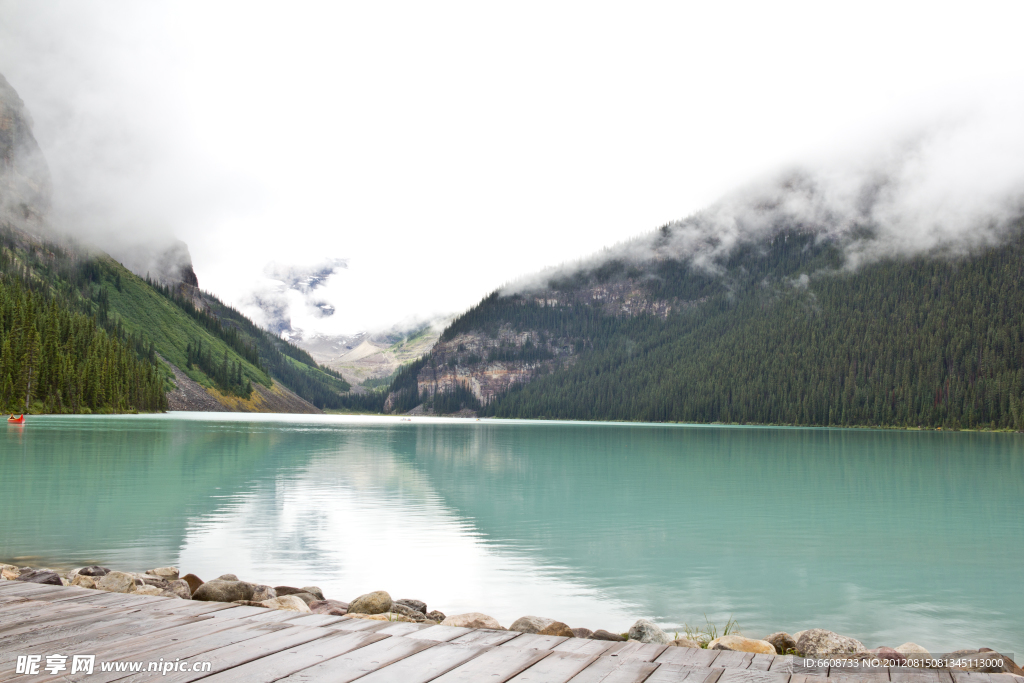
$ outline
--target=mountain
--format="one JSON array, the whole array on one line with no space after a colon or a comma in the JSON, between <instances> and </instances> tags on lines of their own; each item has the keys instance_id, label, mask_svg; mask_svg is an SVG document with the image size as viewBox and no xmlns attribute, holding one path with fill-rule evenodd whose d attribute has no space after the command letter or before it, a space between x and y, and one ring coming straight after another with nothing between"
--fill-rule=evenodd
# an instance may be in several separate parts
<instances>
[{"instance_id":1,"label":"mountain","mask_svg":"<svg viewBox=\"0 0 1024 683\"><path fill-rule=\"evenodd\" d=\"M263 330L210 293L201 290L185 244L174 240L125 248L125 265L104 252L77 242L67 234L75 227L50 225L51 184L45 160L33 136L31 118L14 89L0 75L0 409L21 412L121 412L175 409L275 412L315 412L344 406L349 386L337 373L319 366L308 353Z\"/></svg>"},{"instance_id":2,"label":"mountain","mask_svg":"<svg viewBox=\"0 0 1024 683\"><path fill-rule=\"evenodd\" d=\"M706 230L707 215L669 225L576 266L540 274L492 294L452 322L430 353L397 376L381 403L386 412L427 411L518 418L659 421L713 423L1024 429L1024 221L1013 219L974 243L965 241L904 253L877 245L887 234L869 221L848 223L836 231L837 215L825 212L820 223L778 214L774 203L759 203L750 210L757 229L747 229L743 219L730 222L731 229Z\"/></svg>"},{"instance_id":3,"label":"mountain","mask_svg":"<svg viewBox=\"0 0 1024 683\"><path fill-rule=\"evenodd\" d=\"M361 333L349 336L337 335L313 335L307 338L292 338L295 345L309 352L315 361L338 372L349 382L356 386L355 391L389 385L393 376L400 368L413 362L429 352L440 336L442 320L411 325L398 325L388 330L371 334Z\"/></svg>"}]
</instances>

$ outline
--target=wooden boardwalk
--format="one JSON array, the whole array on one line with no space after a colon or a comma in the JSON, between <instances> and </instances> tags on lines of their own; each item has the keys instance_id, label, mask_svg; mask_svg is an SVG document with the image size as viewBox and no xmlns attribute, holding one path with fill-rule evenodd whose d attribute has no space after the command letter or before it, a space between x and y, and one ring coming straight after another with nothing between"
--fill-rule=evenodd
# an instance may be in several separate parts
<instances>
[{"instance_id":1,"label":"wooden boardwalk","mask_svg":"<svg viewBox=\"0 0 1024 683\"><path fill-rule=\"evenodd\" d=\"M274 610L231 604L123 594L0 580L0 681L81 681L91 683L151 681L178 683L199 680L210 683L343 683L356 680L366 683L486 682L553 683L823 683L825 678L844 678L843 683L1024 683L1024 677L1001 674L885 669L857 673L801 670L792 657L672 647L634 642L612 642L457 627L366 620ZM209 663L209 671L146 672L149 661L169 663ZM95 655L93 674L71 673L72 655ZM38 674L17 673L17 659L26 655L41 655ZM65 655L67 669L53 673L44 670L48 655ZM124 670L130 662L142 662L142 672L101 670L119 662Z\"/></svg>"}]
</instances>

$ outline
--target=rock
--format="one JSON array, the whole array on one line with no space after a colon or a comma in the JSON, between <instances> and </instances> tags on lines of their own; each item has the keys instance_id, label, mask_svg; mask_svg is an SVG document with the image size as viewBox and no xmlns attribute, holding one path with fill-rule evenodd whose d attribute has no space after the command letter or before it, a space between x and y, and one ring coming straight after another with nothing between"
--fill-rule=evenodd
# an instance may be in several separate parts
<instances>
[{"instance_id":1,"label":"rock","mask_svg":"<svg viewBox=\"0 0 1024 683\"><path fill-rule=\"evenodd\" d=\"M108 568L94 565L81 568L77 570L77 574L94 577L103 577L112 571Z\"/></svg>"},{"instance_id":2,"label":"rock","mask_svg":"<svg viewBox=\"0 0 1024 683\"><path fill-rule=\"evenodd\" d=\"M802 630L795 633L794 633L792 637L793 637L794 641L799 642L800 637L807 632L806 630Z\"/></svg>"},{"instance_id":3,"label":"rock","mask_svg":"<svg viewBox=\"0 0 1024 683\"><path fill-rule=\"evenodd\" d=\"M862 652L866 649L861 642L853 638L840 635L824 629L810 629L801 633L797 641L797 650L802 656L810 658L828 658L829 656Z\"/></svg>"},{"instance_id":4,"label":"rock","mask_svg":"<svg viewBox=\"0 0 1024 683\"><path fill-rule=\"evenodd\" d=\"M198 588L205 583L199 577L194 574L189 573L180 579L183 580L188 584L191 594L194 595Z\"/></svg>"},{"instance_id":5,"label":"rock","mask_svg":"<svg viewBox=\"0 0 1024 683\"><path fill-rule=\"evenodd\" d=\"M350 613L346 615L353 618L382 621L388 621L414 623L412 619L400 614L390 612L386 613L369 615L364 613Z\"/></svg>"},{"instance_id":6,"label":"rock","mask_svg":"<svg viewBox=\"0 0 1024 683\"><path fill-rule=\"evenodd\" d=\"M415 611L425 614L428 612L426 604L420 600L410 599L401 599L393 602L404 605Z\"/></svg>"},{"instance_id":7,"label":"rock","mask_svg":"<svg viewBox=\"0 0 1024 683\"><path fill-rule=\"evenodd\" d=\"M312 602L316 600L315 596L309 593L305 592L295 593L290 596L295 597L301 600L308 605Z\"/></svg>"},{"instance_id":8,"label":"rock","mask_svg":"<svg viewBox=\"0 0 1024 683\"><path fill-rule=\"evenodd\" d=\"M580 627L571 629L573 633L573 637L584 639L589 639L593 633L591 630L583 627Z\"/></svg>"},{"instance_id":9,"label":"rock","mask_svg":"<svg viewBox=\"0 0 1024 683\"><path fill-rule=\"evenodd\" d=\"M39 569L26 572L21 572L16 579L20 581L41 584L61 586L64 585L59 574L53 571L45 569Z\"/></svg>"},{"instance_id":10,"label":"rock","mask_svg":"<svg viewBox=\"0 0 1024 683\"><path fill-rule=\"evenodd\" d=\"M727 635L714 639L708 643L707 649L712 650L724 650L765 654L776 654L775 646L771 643L765 640L759 640L747 638L739 635Z\"/></svg>"},{"instance_id":11,"label":"rock","mask_svg":"<svg viewBox=\"0 0 1024 683\"><path fill-rule=\"evenodd\" d=\"M84 588L92 589L96 589L96 580L90 576L77 574L72 582L72 585Z\"/></svg>"},{"instance_id":12,"label":"rock","mask_svg":"<svg viewBox=\"0 0 1024 683\"><path fill-rule=\"evenodd\" d=\"M0 564L0 579L7 580L13 580L17 579L20 573L17 567L13 565Z\"/></svg>"},{"instance_id":13,"label":"rock","mask_svg":"<svg viewBox=\"0 0 1024 683\"><path fill-rule=\"evenodd\" d=\"M350 602L349 612L353 613L372 614L380 614L390 612L392 605L392 600L390 595L385 591L377 591L359 596Z\"/></svg>"},{"instance_id":14,"label":"rock","mask_svg":"<svg viewBox=\"0 0 1024 683\"><path fill-rule=\"evenodd\" d=\"M403 604L397 602L393 602L391 609L392 612L404 615L412 619L417 622L423 622L426 618L425 614L415 610Z\"/></svg>"},{"instance_id":15,"label":"rock","mask_svg":"<svg viewBox=\"0 0 1024 683\"><path fill-rule=\"evenodd\" d=\"M1002 668L1002 672L1011 673L1020 676L1024 676L1024 670L1008 657L989 648L980 648L978 652L981 653L992 653L997 657L1001 657L1004 661L1004 665ZM988 672L988 669L980 669L978 670Z\"/></svg>"},{"instance_id":16,"label":"rock","mask_svg":"<svg viewBox=\"0 0 1024 683\"><path fill-rule=\"evenodd\" d=\"M145 595L153 595L158 596L165 592L165 589L151 585L145 584L141 586L136 585L133 590L129 591L134 594Z\"/></svg>"},{"instance_id":17,"label":"rock","mask_svg":"<svg viewBox=\"0 0 1024 683\"><path fill-rule=\"evenodd\" d=\"M316 600L325 600L324 595L322 591L319 587L313 586L302 587L301 591L313 595Z\"/></svg>"},{"instance_id":18,"label":"rock","mask_svg":"<svg viewBox=\"0 0 1024 683\"><path fill-rule=\"evenodd\" d=\"M543 629L537 633L540 635L546 635L567 637L569 638L574 637L572 629L565 623L557 621L554 621Z\"/></svg>"},{"instance_id":19,"label":"rock","mask_svg":"<svg viewBox=\"0 0 1024 683\"><path fill-rule=\"evenodd\" d=\"M61 583L64 586L68 586L70 585L70 581L63 577L60 577Z\"/></svg>"},{"instance_id":20,"label":"rock","mask_svg":"<svg viewBox=\"0 0 1024 683\"><path fill-rule=\"evenodd\" d=\"M599 629L590 636L590 639L609 641L624 641L628 638L618 634L614 634L602 629Z\"/></svg>"},{"instance_id":21,"label":"rock","mask_svg":"<svg viewBox=\"0 0 1024 683\"><path fill-rule=\"evenodd\" d=\"M179 572L178 568L172 567L163 567L146 571L145 573L163 580L170 581L179 579Z\"/></svg>"},{"instance_id":22,"label":"rock","mask_svg":"<svg viewBox=\"0 0 1024 683\"><path fill-rule=\"evenodd\" d=\"M191 599L191 590L189 584L185 581L181 579L169 581L166 591L174 595L179 598L188 600Z\"/></svg>"},{"instance_id":23,"label":"rock","mask_svg":"<svg viewBox=\"0 0 1024 683\"><path fill-rule=\"evenodd\" d=\"M313 613L320 614L325 614L337 616L343 616L347 614L348 608L348 603L335 600L312 601L308 606Z\"/></svg>"},{"instance_id":24,"label":"rock","mask_svg":"<svg viewBox=\"0 0 1024 683\"><path fill-rule=\"evenodd\" d=\"M434 610L426 613L426 617L428 621L434 621L440 624L446 619L446 615L438 610Z\"/></svg>"},{"instance_id":25,"label":"rock","mask_svg":"<svg viewBox=\"0 0 1024 683\"><path fill-rule=\"evenodd\" d=\"M796 647L796 639L788 633L782 632L777 632L766 636L763 640L769 642L774 646L776 654L789 654L791 650L795 651Z\"/></svg>"},{"instance_id":26,"label":"rock","mask_svg":"<svg viewBox=\"0 0 1024 683\"><path fill-rule=\"evenodd\" d=\"M137 586L140 582L143 584L158 587L165 591L169 586L169 582L166 580L144 575L136 575L136 582Z\"/></svg>"},{"instance_id":27,"label":"rock","mask_svg":"<svg viewBox=\"0 0 1024 683\"><path fill-rule=\"evenodd\" d=\"M699 648L701 647L699 643L695 641L689 639L683 638L677 638L671 641L668 645L672 646L690 648Z\"/></svg>"},{"instance_id":28,"label":"rock","mask_svg":"<svg viewBox=\"0 0 1024 683\"><path fill-rule=\"evenodd\" d=\"M440 625L449 626L453 626L478 629L479 628L485 629L504 630L494 618L482 613L474 612L449 616L442 621Z\"/></svg>"},{"instance_id":29,"label":"rock","mask_svg":"<svg viewBox=\"0 0 1024 683\"><path fill-rule=\"evenodd\" d=\"M510 631L517 631L523 633L536 634L556 620L544 617L530 616L523 616L512 623L508 629Z\"/></svg>"},{"instance_id":30,"label":"rock","mask_svg":"<svg viewBox=\"0 0 1024 683\"><path fill-rule=\"evenodd\" d=\"M254 592L254 585L246 582L216 579L202 584L192 595L192 600L226 602L233 602L237 600L251 600Z\"/></svg>"},{"instance_id":31,"label":"rock","mask_svg":"<svg viewBox=\"0 0 1024 683\"><path fill-rule=\"evenodd\" d=\"M930 653L928 650L917 644L912 642L908 642L893 648L898 652L904 655L929 655Z\"/></svg>"},{"instance_id":32,"label":"rock","mask_svg":"<svg viewBox=\"0 0 1024 683\"><path fill-rule=\"evenodd\" d=\"M892 662L899 662L893 666L905 666L906 658L904 655L893 648L883 646L878 648L867 650L864 657L861 657L862 660L869 660L873 659L886 660Z\"/></svg>"},{"instance_id":33,"label":"rock","mask_svg":"<svg viewBox=\"0 0 1024 683\"><path fill-rule=\"evenodd\" d=\"M312 612L306 603L293 595L288 595L270 599L262 602L262 605L271 609L284 610L288 610L300 612Z\"/></svg>"},{"instance_id":34,"label":"rock","mask_svg":"<svg viewBox=\"0 0 1024 683\"><path fill-rule=\"evenodd\" d=\"M273 599L279 596L275 588L265 585L255 585L253 594L250 600L257 602L262 602L266 600Z\"/></svg>"},{"instance_id":35,"label":"rock","mask_svg":"<svg viewBox=\"0 0 1024 683\"><path fill-rule=\"evenodd\" d=\"M259 601L249 600L239 600L231 603L244 606L251 606L264 608L268 608L268 606Z\"/></svg>"},{"instance_id":36,"label":"rock","mask_svg":"<svg viewBox=\"0 0 1024 683\"><path fill-rule=\"evenodd\" d=\"M630 627L628 634L629 639L645 643L666 644L671 640L666 633L652 622L645 619L640 619Z\"/></svg>"},{"instance_id":37,"label":"rock","mask_svg":"<svg viewBox=\"0 0 1024 683\"><path fill-rule=\"evenodd\" d=\"M135 579L134 575L123 572L115 571L110 571L99 579L96 583L96 588L104 591L120 593L128 593L135 589Z\"/></svg>"},{"instance_id":38,"label":"rock","mask_svg":"<svg viewBox=\"0 0 1024 683\"><path fill-rule=\"evenodd\" d=\"M275 586L274 589L278 596L291 595L296 593L303 592L303 589L298 588L289 586Z\"/></svg>"},{"instance_id":39,"label":"rock","mask_svg":"<svg viewBox=\"0 0 1024 683\"><path fill-rule=\"evenodd\" d=\"M216 578L215 580L226 581L232 581L236 582L239 581L238 577L233 574L225 574Z\"/></svg>"}]
</instances>

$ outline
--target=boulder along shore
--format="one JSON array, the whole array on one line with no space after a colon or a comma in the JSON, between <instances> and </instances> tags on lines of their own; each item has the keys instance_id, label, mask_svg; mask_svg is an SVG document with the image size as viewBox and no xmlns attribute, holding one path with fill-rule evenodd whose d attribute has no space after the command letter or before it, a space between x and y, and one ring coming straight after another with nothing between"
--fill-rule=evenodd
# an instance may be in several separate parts
<instances>
[{"instance_id":1,"label":"boulder along shore","mask_svg":"<svg viewBox=\"0 0 1024 683\"><path fill-rule=\"evenodd\" d=\"M929 651L911 641L895 647L883 646L868 649L860 640L818 628L791 633L779 631L757 639L733 633L713 637L713 633L689 633L689 638L670 635L648 619L638 619L626 633L618 634L605 630L571 626L552 618L524 615L505 628L493 617L477 612L447 615L418 599L393 599L387 591L373 591L345 601L327 598L318 586L272 586L240 580L235 574L224 574L206 582L192 573L181 576L175 567L154 568L142 573L120 571L94 565L63 572L49 569L0 564L0 579L61 586L73 586L110 592L169 597L178 599L223 602L274 609L374 620L413 622L480 629L505 630L536 634L615 641L631 640L682 647L726 650L775 655L795 655L815 659L879 659L905 665L918 658L929 659ZM993 650L984 647L943 653L944 658L969 661L962 670L1024 675L1024 671L1008 657L1001 655L1003 665L996 667L990 666ZM980 654L987 665L971 667L969 660Z\"/></svg>"}]
</instances>

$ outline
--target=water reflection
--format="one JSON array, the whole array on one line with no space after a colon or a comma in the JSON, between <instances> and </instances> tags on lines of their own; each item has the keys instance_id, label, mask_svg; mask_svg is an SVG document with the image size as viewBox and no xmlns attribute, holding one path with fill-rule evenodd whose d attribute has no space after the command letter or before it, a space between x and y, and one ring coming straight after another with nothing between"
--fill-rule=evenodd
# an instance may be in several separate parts
<instances>
[{"instance_id":1,"label":"water reflection","mask_svg":"<svg viewBox=\"0 0 1024 683\"><path fill-rule=\"evenodd\" d=\"M6 520L0 558L39 554L52 563L98 562L140 569L173 562L206 578L227 572L270 583L316 584L342 600L378 587L450 612L485 610L505 624L526 613L554 616L575 625L623 630L638 616L649 616L668 626L736 617L749 635L819 626L862 636L868 646L916 641L935 650L982 646L1020 650L1024 601L1017 588L1024 551L1024 524L1016 510L1024 490L1020 435L865 431L514 423L399 423L394 420L179 415L156 418L48 418L0 438L0 512Z\"/></svg>"}]
</instances>

